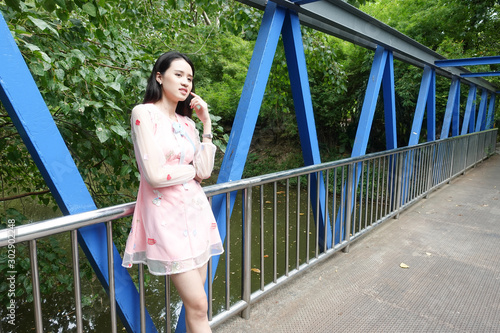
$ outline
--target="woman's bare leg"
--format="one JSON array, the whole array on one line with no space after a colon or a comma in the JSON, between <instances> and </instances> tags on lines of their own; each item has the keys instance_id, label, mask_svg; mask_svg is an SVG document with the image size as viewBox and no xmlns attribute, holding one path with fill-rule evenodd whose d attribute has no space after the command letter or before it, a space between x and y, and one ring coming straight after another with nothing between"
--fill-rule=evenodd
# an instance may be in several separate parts
<instances>
[{"instance_id":1,"label":"woman's bare leg","mask_svg":"<svg viewBox=\"0 0 500 333\"><path fill-rule=\"evenodd\" d=\"M206 276L206 265L202 268L178 274L171 275L171 279L175 286L184 304L186 311L186 325L188 333L207 333L211 331L208 321L207 313L208 309L207 297L204 288L204 283ZM205 271L204 278L202 278L203 271Z\"/></svg>"}]
</instances>

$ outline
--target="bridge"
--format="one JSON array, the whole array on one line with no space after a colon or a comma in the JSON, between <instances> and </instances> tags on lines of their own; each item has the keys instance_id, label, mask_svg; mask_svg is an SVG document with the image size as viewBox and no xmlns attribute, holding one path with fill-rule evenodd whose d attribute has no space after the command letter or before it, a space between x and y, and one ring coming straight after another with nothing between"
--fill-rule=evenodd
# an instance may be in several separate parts
<instances>
[{"instance_id":1,"label":"bridge","mask_svg":"<svg viewBox=\"0 0 500 333\"><path fill-rule=\"evenodd\" d=\"M209 319L214 330L238 330L230 318L239 315L258 325L251 310L260 302L264 307L270 294L283 292L282 286L311 275L321 266L341 265L340 251L348 252L350 257L372 239L380 237L380 231L405 223L405 216L413 216L422 202L434 202L434 197L470 175L497 158L495 153L497 132L494 128L496 86L462 67L482 63L495 64L500 62L500 57L449 60L341 1L277 1L241 1L264 10L264 16L217 184L205 188L226 245L226 255L210 261L207 287L209 302ZM144 267L139 266L137 282L121 265L121 257L113 243L112 224L114 220L132 215L134 203L97 210L18 50L3 19L0 23L0 62L10 64L1 68L1 99L66 217L0 230L0 248L25 242L29 243L34 315L33 322L37 332L42 332L48 320L43 314L37 253L37 240L62 233L70 233L73 265L75 330L84 332L81 298L78 251L82 248L109 297L110 331L115 332L122 327L131 332L169 331L174 327L169 279L164 280L165 299L157 317L153 313L153 305L147 302L147 288L144 283ZM320 159L300 28L301 23L375 51L351 159L323 163ZM305 165L299 169L242 180L241 176L276 48L281 35L285 48ZM393 62L395 58L424 69L408 147L397 147ZM376 154L365 154L377 101L381 88L383 92L387 145L387 150ZM403 258L407 266L386 269L398 277L405 273L410 280L423 276L421 262L413 259L423 257L438 267L443 243L433 249L414 250L415 256ZM435 82L437 74L451 79L450 90L441 133L436 141ZM460 84L467 84L471 87L463 118L460 119ZM394 305L390 310L405 309L381 295L388 290L381 289L364 289L375 298L378 291L380 303ZM361 310L346 307L347 312L335 310L336 317L354 319L346 315L361 315ZM427 142L422 144L420 134L425 113L427 116ZM322 289L339 287L321 272ZM358 294L349 306L366 306ZM184 331L181 311L176 331ZM358 288L371 288L367 277ZM396 230L386 235L401 241ZM230 214L239 204L241 216ZM480 105L476 110L477 91L481 91ZM321 310L310 310L316 314L324 313L325 303ZM222 283L222 295L214 291ZM456 203L463 206L474 198ZM235 264L242 269L239 274L234 271ZM494 261L488 267L496 273ZM447 328L448 320L438 321ZM308 325L321 324L309 320ZM492 314L492 323L499 318ZM302 319L299 312L294 320ZM496 206L491 202L492 214ZM425 221L416 225L425 227ZM360 267L366 264L360 259Z\"/></svg>"},{"instance_id":2,"label":"bridge","mask_svg":"<svg viewBox=\"0 0 500 333\"><path fill-rule=\"evenodd\" d=\"M250 311L250 321L236 316L216 328L214 333L281 332L498 332L500 325L500 227L500 157L498 147L496 154L459 177L432 192L428 198L414 204L396 219L387 220L372 233L352 244L348 253L338 253L299 274L277 290L253 305Z\"/></svg>"}]
</instances>

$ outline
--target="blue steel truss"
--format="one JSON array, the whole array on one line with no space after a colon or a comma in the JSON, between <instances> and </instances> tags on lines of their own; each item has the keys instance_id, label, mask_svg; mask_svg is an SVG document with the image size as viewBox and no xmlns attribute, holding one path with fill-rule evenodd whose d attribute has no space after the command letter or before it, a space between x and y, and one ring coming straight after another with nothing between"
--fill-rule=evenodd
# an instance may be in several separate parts
<instances>
[{"instance_id":1,"label":"blue steel truss","mask_svg":"<svg viewBox=\"0 0 500 333\"><path fill-rule=\"evenodd\" d=\"M262 22L219 176L218 183L241 179L280 35L284 45L304 160L306 166L321 163L298 13L285 2L283 7L273 2L267 2ZM0 62L9 65L0 67L1 99L64 214L72 214L96 208L16 45L2 16L0 23ZM352 153L353 157L365 155L380 89L383 88L384 111L387 149L397 148L394 72L393 53L387 43L380 43L376 48ZM423 61L423 74L408 145L418 144L425 112L427 109L427 141L436 140L436 117L435 102L436 68L442 67L500 63L500 56L475 59L439 60L433 64ZM115 248L116 295L119 314L128 331L139 332L140 321L138 308L139 300L137 291L126 269L121 267L121 259ZM481 87L482 92L476 120L477 85L471 82L462 127L461 135L493 127L495 108L495 92ZM79 230L79 241L105 289L109 289L105 237L105 227L101 225ZM339 232L345 222L338 213L334 241L332 238L325 200L325 188L323 176L319 175L318 179L312 179L313 186L319 185L319 191L311 190L313 203L319 193L319 211L314 211L319 224L320 236L328 249L347 237ZM460 78L466 75L458 74L453 76L440 138L451 136L459 135L460 116ZM213 198L213 210L218 222L222 239L226 237L226 196ZM318 3L322 6L328 4L318 0L289 1L300 7L293 7L304 11L303 5ZM185 324L181 313L177 332L185 332ZM147 314L147 332L157 331ZM212 262L214 279L219 257L214 257ZM398 35L400 42L399 47L409 41ZM361 167L357 171L355 185L359 182ZM235 194L230 197L231 210L235 200ZM414 48L421 56L428 52ZM408 162L403 166L411 170ZM417 63L416 57L409 60ZM469 73L475 76L482 73ZM367 45L373 42L373 37Z\"/></svg>"}]
</instances>

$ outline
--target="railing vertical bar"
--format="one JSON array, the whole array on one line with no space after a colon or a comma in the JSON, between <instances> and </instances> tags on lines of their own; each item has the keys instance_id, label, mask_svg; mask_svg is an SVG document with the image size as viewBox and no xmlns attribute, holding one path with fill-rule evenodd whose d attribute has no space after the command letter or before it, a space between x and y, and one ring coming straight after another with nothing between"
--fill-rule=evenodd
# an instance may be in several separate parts
<instances>
[{"instance_id":1,"label":"railing vertical bar","mask_svg":"<svg viewBox=\"0 0 500 333\"><path fill-rule=\"evenodd\" d=\"M337 190L337 168L334 168L333 171L334 175L333 176L333 183L332 204L332 248L335 244L337 224Z\"/></svg>"},{"instance_id":2,"label":"railing vertical bar","mask_svg":"<svg viewBox=\"0 0 500 333\"><path fill-rule=\"evenodd\" d=\"M212 276L213 270L212 261L212 257L210 257L207 267L207 274L208 294L207 292L208 309L207 316L209 321L211 321L213 317L213 283L211 278Z\"/></svg>"},{"instance_id":3,"label":"railing vertical bar","mask_svg":"<svg viewBox=\"0 0 500 333\"><path fill-rule=\"evenodd\" d=\"M320 172L316 172L316 212L315 216L316 222L316 242L315 240L316 246L316 250L315 255L317 259L319 255L319 234L320 224L319 225L320 218Z\"/></svg>"},{"instance_id":4,"label":"railing vertical bar","mask_svg":"<svg viewBox=\"0 0 500 333\"><path fill-rule=\"evenodd\" d=\"M77 236L77 229L70 231L71 246L72 250L72 255L74 286L75 303L76 321L76 327L77 333L82 333L83 331L82 309L81 296L80 272L79 265L79 252Z\"/></svg>"},{"instance_id":5,"label":"railing vertical bar","mask_svg":"<svg viewBox=\"0 0 500 333\"><path fill-rule=\"evenodd\" d=\"M450 164L450 168L448 176L448 184L450 183L453 175L453 170L454 160L453 162L455 151L454 153L455 147L455 141L451 141L451 149Z\"/></svg>"},{"instance_id":6,"label":"railing vertical bar","mask_svg":"<svg viewBox=\"0 0 500 333\"><path fill-rule=\"evenodd\" d=\"M207 277L208 292L207 294L208 306L208 310L207 317L208 315L208 320L211 321L213 317L213 292L212 269L213 271L212 262L212 258L211 256L208 262ZM210 207L212 207L213 203L213 197L211 196L208 198Z\"/></svg>"},{"instance_id":7,"label":"railing vertical bar","mask_svg":"<svg viewBox=\"0 0 500 333\"><path fill-rule=\"evenodd\" d=\"M170 281L170 277L169 275L165 275L165 323L166 333L171 333L171 311L170 307L171 301L171 296L170 289L171 291Z\"/></svg>"},{"instance_id":8,"label":"railing vertical bar","mask_svg":"<svg viewBox=\"0 0 500 333\"><path fill-rule=\"evenodd\" d=\"M43 333L43 327L41 301L40 288L38 267L37 254L37 247L36 240L29 241L30 260L32 281L32 287L34 308L35 322L36 329L37 333Z\"/></svg>"},{"instance_id":9,"label":"railing vertical bar","mask_svg":"<svg viewBox=\"0 0 500 333\"><path fill-rule=\"evenodd\" d=\"M277 281L277 182L274 182L273 187L274 185L273 192L273 282L276 283Z\"/></svg>"},{"instance_id":10,"label":"railing vertical bar","mask_svg":"<svg viewBox=\"0 0 500 333\"><path fill-rule=\"evenodd\" d=\"M375 169L376 171L375 164L376 160L374 159L373 158L371 163L372 165L372 182L371 191L371 200L370 219L370 225L372 225L374 221L374 210L375 190Z\"/></svg>"},{"instance_id":11,"label":"railing vertical bar","mask_svg":"<svg viewBox=\"0 0 500 333\"><path fill-rule=\"evenodd\" d=\"M230 310L230 300L231 296L230 291L231 283L230 279L231 273L230 267L231 255L230 256L231 250L231 245L230 247L231 242L230 221L230 192L227 192L226 195L226 247L225 251L226 267L226 275L225 292L226 310Z\"/></svg>"},{"instance_id":12,"label":"railing vertical bar","mask_svg":"<svg viewBox=\"0 0 500 333\"><path fill-rule=\"evenodd\" d=\"M243 237L244 238L243 261L244 265L242 274L243 276L243 280L242 287L243 285L242 300L248 304L247 305L241 314L243 319L249 319L250 315L251 287L251 241L252 237L251 234L252 226L251 228L252 220L252 188L251 186L244 189L244 205L245 209Z\"/></svg>"},{"instance_id":13,"label":"railing vertical bar","mask_svg":"<svg viewBox=\"0 0 500 333\"><path fill-rule=\"evenodd\" d=\"M325 190L325 202L324 204L325 210L323 218L324 218L324 228L323 233L324 237L323 244L323 251L326 252L327 250L327 239L328 215L328 205L329 189L328 191L329 185L329 170L326 170L326 174L325 177L326 181Z\"/></svg>"},{"instance_id":14,"label":"railing vertical bar","mask_svg":"<svg viewBox=\"0 0 500 333\"><path fill-rule=\"evenodd\" d=\"M365 161L361 161L361 171L360 176L361 180L359 198L359 213L358 228L358 232L362 232L362 224L363 210L364 206L363 205L363 201L365 181ZM359 164L358 162L358 166L359 168Z\"/></svg>"},{"instance_id":15,"label":"railing vertical bar","mask_svg":"<svg viewBox=\"0 0 500 333\"><path fill-rule=\"evenodd\" d=\"M145 300L145 296L144 275L144 264L140 263L138 266L139 284L140 306L140 319L141 333L145 333L146 331Z\"/></svg>"},{"instance_id":16,"label":"railing vertical bar","mask_svg":"<svg viewBox=\"0 0 500 333\"><path fill-rule=\"evenodd\" d=\"M114 265L113 250L112 227L112 222L108 221L106 224L107 246L108 267L109 289L110 310L111 314L111 332L116 333L117 331L116 305L115 288Z\"/></svg>"},{"instance_id":17,"label":"railing vertical bar","mask_svg":"<svg viewBox=\"0 0 500 333\"><path fill-rule=\"evenodd\" d=\"M355 165L356 164L352 163L348 165L347 188L347 204L346 202L347 207L346 212L346 232L345 230L347 244L343 251L348 254L350 245L351 223L351 211L353 195L353 188L356 181L353 178Z\"/></svg>"},{"instance_id":18,"label":"railing vertical bar","mask_svg":"<svg viewBox=\"0 0 500 333\"><path fill-rule=\"evenodd\" d=\"M300 191L301 187L300 176L298 176L297 179L297 200L296 205L297 203L296 222L296 269L298 270L300 266L300 230L301 232L300 223L300 218L301 212L300 207L301 197L301 193Z\"/></svg>"},{"instance_id":19,"label":"railing vertical bar","mask_svg":"<svg viewBox=\"0 0 500 333\"><path fill-rule=\"evenodd\" d=\"M290 208L289 201L289 178L287 178L286 181L286 187L285 194L286 192L286 197L285 201L286 201L285 223L285 275L288 276L289 274L289 259L290 253L289 249L290 245L289 236L289 229L290 231L289 224L289 206Z\"/></svg>"},{"instance_id":20,"label":"railing vertical bar","mask_svg":"<svg viewBox=\"0 0 500 333\"><path fill-rule=\"evenodd\" d=\"M356 227L357 207L357 191L358 187L357 180L357 169L358 163L354 163L356 164L353 164L353 175L354 179L352 180L353 184L352 194L352 198L351 204L347 206L347 209L351 212L350 219L351 223L350 228L350 234L353 235L356 233Z\"/></svg>"},{"instance_id":21,"label":"railing vertical bar","mask_svg":"<svg viewBox=\"0 0 500 333\"><path fill-rule=\"evenodd\" d=\"M385 184L386 174L387 173L385 164L386 160L386 157L384 157L382 161L383 161L382 168L382 176L381 189L382 193L381 204L381 218L385 216L386 212L385 207L385 194L387 193L384 193Z\"/></svg>"},{"instance_id":22,"label":"railing vertical bar","mask_svg":"<svg viewBox=\"0 0 500 333\"><path fill-rule=\"evenodd\" d=\"M264 185L261 185L260 188L260 272L261 270L260 277L260 288L263 292L265 285L265 269L264 258L265 252L264 254L265 249L264 244L265 240L264 237L265 233L264 226L264 208L265 204L264 195Z\"/></svg>"},{"instance_id":23,"label":"railing vertical bar","mask_svg":"<svg viewBox=\"0 0 500 333\"><path fill-rule=\"evenodd\" d=\"M396 205L397 213L396 218L399 218L400 209L403 204L402 199L402 192L404 179L403 175L404 169L404 153L402 152L396 155L398 160L398 168L397 177L398 181L397 188L397 200Z\"/></svg>"},{"instance_id":24,"label":"railing vertical bar","mask_svg":"<svg viewBox=\"0 0 500 333\"><path fill-rule=\"evenodd\" d=\"M391 201L392 203L391 212L393 212L398 208L397 197L397 193L398 179L397 181L398 173L398 165L399 167L398 161L397 154L392 154L391 156L393 168L392 181L392 191L391 196L392 200Z\"/></svg>"},{"instance_id":25,"label":"railing vertical bar","mask_svg":"<svg viewBox=\"0 0 500 333\"><path fill-rule=\"evenodd\" d=\"M365 228L367 228L368 224L368 220L369 202L369 189L371 185L369 181L370 169L370 160L367 160L366 182L365 207L364 227Z\"/></svg>"},{"instance_id":26,"label":"railing vertical bar","mask_svg":"<svg viewBox=\"0 0 500 333\"><path fill-rule=\"evenodd\" d=\"M378 160L377 171L377 183L376 208L376 219L374 220L378 221L379 219L379 215L380 197L380 185L381 167L381 159L379 156Z\"/></svg>"},{"instance_id":27,"label":"railing vertical bar","mask_svg":"<svg viewBox=\"0 0 500 333\"><path fill-rule=\"evenodd\" d=\"M341 189L340 211L340 217L339 221L340 225L340 241L342 242L345 238L345 224L344 217L346 206L346 196L347 186L345 178L345 166L342 166L341 173L341 185L340 189Z\"/></svg>"},{"instance_id":28,"label":"railing vertical bar","mask_svg":"<svg viewBox=\"0 0 500 333\"><path fill-rule=\"evenodd\" d=\"M311 193L311 185L310 187L311 179L311 175L312 174L308 173L307 178L307 207L306 216L307 214L306 223L306 263L309 264L310 254L310 225L311 205L311 199L310 201Z\"/></svg>"}]
</instances>

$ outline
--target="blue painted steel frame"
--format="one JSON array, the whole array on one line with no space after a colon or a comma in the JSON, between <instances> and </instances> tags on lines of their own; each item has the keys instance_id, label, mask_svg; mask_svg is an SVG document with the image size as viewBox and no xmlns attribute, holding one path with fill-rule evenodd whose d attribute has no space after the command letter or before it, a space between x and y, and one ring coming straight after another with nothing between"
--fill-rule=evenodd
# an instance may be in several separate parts
<instances>
[{"instance_id":1,"label":"blue painted steel frame","mask_svg":"<svg viewBox=\"0 0 500 333\"><path fill-rule=\"evenodd\" d=\"M0 97L3 104L21 136L26 146L64 215L73 214L97 209L56 125L38 89L2 15L0 15L0 80L1 85ZM118 312L124 325L128 331L140 332L139 294L127 270L121 266L122 258L114 246L115 291ZM106 230L104 223L80 229L78 233L78 241L102 284L109 293ZM147 332L157 332L148 313L147 316Z\"/></svg>"},{"instance_id":2,"label":"blue painted steel frame","mask_svg":"<svg viewBox=\"0 0 500 333\"><path fill-rule=\"evenodd\" d=\"M280 35L282 35L294 102L304 161L305 165L321 164L313 111L299 19L296 13L269 2L266 7L240 100L217 182L221 183L241 179L267 83ZM212 208L216 217L222 240L226 238L226 196L217 196L213 198ZM319 222L320 237L324 240L325 220L325 188L323 178L320 175L320 210L318 218ZM185 312L183 308L176 332L185 332ZM332 247L332 240L330 226L327 219L326 224L326 237L327 247ZM214 257L212 261L213 271L211 279L214 279L220 257ZM230 197L230 210L232 210L237 193L232 193ZM312 177L313 189L317 183L317 177ZM316 200L316 191L312 189L312 201Z\"/></svg>"},{"instance_id":3,"label":"blue painted steel frame","mask_svg":"<svg viewBox=\"0 0 500 333\"><path fill-rule=\"evenodd\" d=\"M429 66L425 66L420 87L418 98L408 145L411 146L415 145L419 143L420 136L425 110L427 106L427 124L428 130L427 141L431 141L435 140L435 70Z\"/></svg>"},{"instance_id":4,"label":"blue painted steel frame","mask_svg":"<svg viewBox=\"0 0 500 333\"><path fill-rule=\"evenodd\" d=\"M394 71L392 51L386 50L381 46L377 46L374 57L359 121L351 157L355 157L365 155L366 151L381 86L383 85L384 111L386 134L386 141L387 149L392 149L397 148L396 119L394 82ZM336 218L335 243L337 244L345 239L346 234L340 234L340 226L345 224L344 215L343 219L340 207ZM353 199L356 193L355 189L357 188L361 174L361 167L358 165L352 192ZM343 190L347 194L345 186ZM353 205L347 209L353 209ZM345 206L345 202L340 205ZM344 195L345 200L347 200L346 196ZM354 200L350 201L354 204Z\"/></svg>"},{"instance_id":5,"label":"blue painted steel frame","mask_svg":"<svg viewBox=\"0 0 500 333\"><path fill-rule=\"evenodd\" d=\"M486 115L487 99L487 90L483 89L482 91L480 105L479 104L478 116L477 118L475 132L477 132L481 131L485 129L485 119Z\"/></svg>"},{"instance_id":6,"label":"blue painted steel frame","mask_svg":"<svg viewBox=\"0 0 500 333\"><path fill-rule=\"evenodd\" d=\"M458 77L454 76L451 84L444 119L440 139L449 138L450 126L452 127L452 136L458 136L459 113L460 85L460 81Z\"/></svg>"},{"instance_id":7,"label":"blue painted steel frame","mask_svg":"<svg viewBox=\"0 0 500 333\"><path fill-rule=\"evenodd\" d=\"M492 129L494 125L494 117L495 103L496 95L492 93L490 99L489 105L488 114L486 125L486 129Z\"/></svg>"},{"instance_id":8,"label":"blue painted steel frame","mask_svg":"<svg viewBox=\"0 0 500 333\"><path fill-rule=\"evenodd\" d=\"M467 102L462 125L461 135L465 135L470 131L471 133L474 132L475 112L476 99L477 89L476 85L471 84L469 90Z\"/></svg>"}]
</instances>

